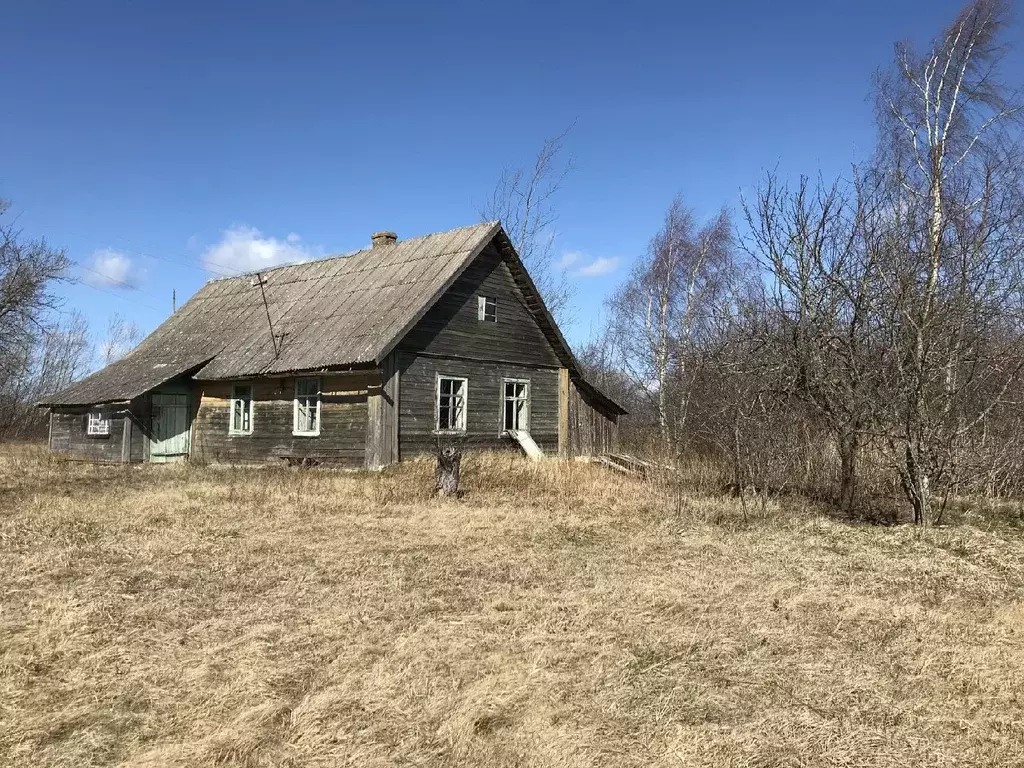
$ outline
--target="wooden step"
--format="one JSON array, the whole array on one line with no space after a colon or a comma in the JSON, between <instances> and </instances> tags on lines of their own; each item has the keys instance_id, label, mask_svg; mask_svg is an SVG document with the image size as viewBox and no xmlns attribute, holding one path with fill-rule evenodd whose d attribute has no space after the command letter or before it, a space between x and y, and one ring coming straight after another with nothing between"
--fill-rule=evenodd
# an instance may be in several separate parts
<instances>
[{"instance_id":1,"label":"wooden step","mask_svg":"<svg viewBox=\"0 0 1024 768\"><path fill-rule=\"evenodd\" d=\"M508 430L509 436L516 440L523 449L527 456L533 460L540 460L544 458L544 453L535 442L529 432L524 430Z\"/></svg>"}]
</instances>

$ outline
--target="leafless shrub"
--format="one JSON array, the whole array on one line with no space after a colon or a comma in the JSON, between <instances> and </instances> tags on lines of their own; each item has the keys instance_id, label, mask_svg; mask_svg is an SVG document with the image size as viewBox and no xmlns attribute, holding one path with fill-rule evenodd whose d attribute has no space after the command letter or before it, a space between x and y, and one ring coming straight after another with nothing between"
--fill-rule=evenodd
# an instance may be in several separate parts
<instances>
[{"instance_id":1,"label":"leafless shrub","mask_svg":"<svg viewBox=\"0 0 1024 768\"><path fill-rule=\"evenodd\" d=\"M854 168L850 180L786 183L770 172L744 208L746 227L739 254L726 216L700 229L679 200L672 205L647 254L611 302L609 325L585 356L612 384L630 406L635 425L622 432L636 447L681 465L689 455L712 456L730 469L735 488L790 488L831 501L848 513L902 496L915 523L939 524L950 501L968 494L1021 492L1021 406L1024 401L1024 149L1021 142L1024 111L1019 93L1000 84L1008 3L1003 0L973 0L922 54L898 44L894 66L877 79L879 148L871 163Z\"/></svg>"}]
</instances>

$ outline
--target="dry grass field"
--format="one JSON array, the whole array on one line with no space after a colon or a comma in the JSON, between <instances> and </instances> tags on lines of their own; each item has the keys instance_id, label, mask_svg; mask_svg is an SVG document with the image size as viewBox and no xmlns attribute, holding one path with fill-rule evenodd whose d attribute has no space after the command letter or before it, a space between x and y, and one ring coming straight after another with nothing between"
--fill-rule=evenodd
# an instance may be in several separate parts
<instances>
[{"instance_id":1,"label":"dry grass field","mask_svg":"<svg viewBox=\"0 0 1024 768\"><path fill-rule=\"evenodd\" d=\"M431 499L431 465L417 462L379 475L308 470L250 470L188 466L97 467L51 461L39 450L18 450L0 457L0 764L7 766L1021 766L1024 758L1024 532L975 513L950 528L924 530L843 523L791 498L745 517L735 500L697 496L675 497L597 466L554 462L534 464L506 456L470 456L465 461L464 499Z\"/></svg>"}]
</instances>

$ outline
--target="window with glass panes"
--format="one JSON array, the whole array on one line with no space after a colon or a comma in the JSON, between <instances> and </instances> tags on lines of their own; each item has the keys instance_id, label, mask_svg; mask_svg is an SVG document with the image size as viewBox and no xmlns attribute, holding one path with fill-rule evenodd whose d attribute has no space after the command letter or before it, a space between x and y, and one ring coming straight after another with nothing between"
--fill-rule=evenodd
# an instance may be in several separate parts
<instances>
[{"instance_id":1,"label":"window with glass panes","mask_svg":"<svg viewBox=\"0 0 1024 768\"><path fill-rule=\"evenodd\" d=\"M110 432L110 419L108 414L102 411L95 410L89 412L87 418L87 435L92 436L109 436Z\"/></svg>"},{"instance_id":2,"label":"window with glass panes","mask_svg":"<svg viewBox=\"0 0 1024 768\"><path fill-rule=\"evenodd\" d=\"M503 383L503 430L529 430L529 382L524 380L512 380L506 379Z\"/></svg>"},{"instance_id":3,"label":"window with glass panes","mask_svg":"<svg viewBox=\"0 0 1024 768\"><path fill-rule=\"evenodd\" d=\"M478 296L478 321L497 322L496 303L496 298L483 296Z\"/></svg>"},{"instance_id":4,"label":"window with glass panes","mask_svg":"<svg viewBox=\"0 0 1024 768\"><path fill-rule=\"evenodd\" d=\"M233 434L250 434L252 430L253 402L252 395L252 386L247 384L233 385L232 391L230 424L229 432Z\"/></svg>"},{"instance_id":5,"label":"window with glass panes","mask_svg":"<svg viewBox=\"0 0 1024 768\"><path fill-rule=\"evenodd\" d=\"M438 431L464 431L466 427L466 398L468 383L467 379L454 377L439 376L437 380L437 420L436 427Z\"/></svg>"},{"instance_id":6,"label":"window with glass panes","mask_svg":"<svg viewBox=\"0 0 1024 768\"><path fill-rule=\"evenodd\" d=\"M295 384L294 417L293 432L297 435L318 435L320 431L320 403L321 399L320 382L319 378L298 378Z\"/></svg>"}]
</instances>

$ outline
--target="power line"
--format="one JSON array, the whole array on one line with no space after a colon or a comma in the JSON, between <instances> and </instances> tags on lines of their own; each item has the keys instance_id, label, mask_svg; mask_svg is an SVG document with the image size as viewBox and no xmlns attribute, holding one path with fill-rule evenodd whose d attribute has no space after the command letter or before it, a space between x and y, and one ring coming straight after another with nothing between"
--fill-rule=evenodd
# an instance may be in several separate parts
<instances>
[{"instance_id":1,"label":"power line","mask_svg":"<svg viewBox=\"0 0 1024 768\"><path fill-rule=\"evenodd\" d=\"M194 269L203 272L213 273L223 277L236 277L240 272L226 265L204 259L202 263L183 253L177 253L181 260L144 251L121 248L120 250L129 255L150 258ZM80 233L62 227L65 233L96 246L100 246L100 241ZM127 243L136 248L135 243L119 235L113 235L112 239Z\"/></svg>"},{"instance_id":2,"label":"power line","mask_svg":"<svg viewBox=\"0 0 1024 768\"><path fill-rule=\"evenodd\" d=\"M188 260L184 262L169 258L143 252L120 249L127 255L156 259L177 265L192 268L202 272L213 272L222 276L231 277L236 275L218 271L212 268L207 269ZM74 261L75 266L95 274L111 282L130 290L145 294L162 301L163 297L126 282L103 273L78 261ZM124 295L84 281L77 281L81 286L112 295L120 299L157 312L162 311L145 302L134 300ZM65 233L96 246L100 245L99 241L77 232L65 229ZM128 242L126 238L114 236L118 239ZM172 306L177 303L172 295ZM189 258L181 254L185 259Z\"/></svg>"},{"instance_id":3,"label":"power line","mask_svg":"<svg viewBox=\"0 0 1024 768\"><path fill-rule=\"evenodd\" d=\"M125 301L144 307L153 311L160 312L161 310L147 303L140 301L134 299L121 293L105 289L99 286L88 284L89 283L78 282L77 284L82 285L87 288L105 293L113 296Z\"/></svg>"},{"instance_id":4,"label":"power line","mask_svg":"<svg viewBox=\"0 0 1024 768\"><path fill-rule=\"evenodd\" d=\"M73 262L76 266L99 276L108 282L116 284L128 289L149 295L158 299L163 298L140 287L111 276L85 265L80 262ZM96 286L89 283L83 283L89 287L96 288Z\"/></svg>"}]
</instances>

